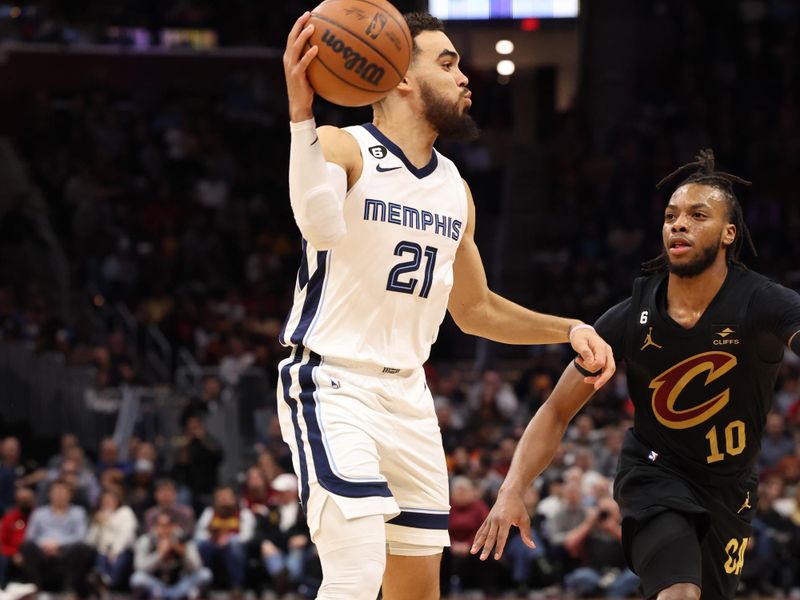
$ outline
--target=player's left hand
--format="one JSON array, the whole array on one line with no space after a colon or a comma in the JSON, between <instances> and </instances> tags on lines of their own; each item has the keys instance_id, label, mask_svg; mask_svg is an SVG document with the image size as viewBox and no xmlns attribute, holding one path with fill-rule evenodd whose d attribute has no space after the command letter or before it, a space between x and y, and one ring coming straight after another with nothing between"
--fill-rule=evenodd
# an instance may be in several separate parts
<instances>
[{"instance_id":1,"label":"player's left hand","mask_svg":"<svg viewBox=\"0 0 800 600\"><path fill-rule=\"evenodd\" d=\"M610 380L616 370L616 366L611 347L599 336L593 328L583 327L574 331L570 336L570 342L572 347L580 356L575 360L582 368L597 375L584 377L584 381L594 386L595 390L599 389Z\"/></svg>"},{"instance_id":2,"label":"player's left hand","mask_svg":"<svg viewBox=\"0 0 800 600\"><path fill-rule=\"evenodd\" d=\"M501 489L498 494L497 500L484 521L476 533L470 553L474 555L480 553L480 561L488 559L494 548L494 559L499 560L502 556L511 526L515 525L519 528L522 541L530 548L536 547L531 537L531 527L530 518L522 494L514 491Z\"/></svg>"}]
</instances>

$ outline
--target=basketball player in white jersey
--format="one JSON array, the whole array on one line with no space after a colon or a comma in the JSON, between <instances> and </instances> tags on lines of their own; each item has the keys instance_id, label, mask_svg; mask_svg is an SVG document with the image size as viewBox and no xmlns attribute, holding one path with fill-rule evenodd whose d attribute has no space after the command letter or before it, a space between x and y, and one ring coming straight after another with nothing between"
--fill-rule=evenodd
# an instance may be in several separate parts
<instances>
[{"instance_id":1,"label":"basketball player in white jersey","mask_svg":"<svg viewBox=\"0 0 800 600\"><path fill-rule=\"evenodd\" d=\"M283 437L290 447L312 538L317 545L324 573L318 599L374 600L382 586L386 600L431 600L439 597L439 565L442 548L448 545L448 481L441 436L422 368L447 309L464 332L511 344L552 344L570 342L583 366L596 375L586 380L600 387L616 369L609 346L582 322L532 312L490 292L474 238L475 210L470 192L453 163L432 148L437 136L474 136L477 130L467 112L471 104L466 78L459 68L459 56L438 20L421 12L406 17L414 42L412 62L405 79L384 99L374 105L374 122L359 127L316 127L312 111L313 91L305 74L318 49L304 49L312 30L307 12L290 32L284 59L292 131L289 169L291 205L303 239L303 256L297 279L294 304L280 337L292 353L279 367L278 401Z\"/></svg>"}]
</instances>

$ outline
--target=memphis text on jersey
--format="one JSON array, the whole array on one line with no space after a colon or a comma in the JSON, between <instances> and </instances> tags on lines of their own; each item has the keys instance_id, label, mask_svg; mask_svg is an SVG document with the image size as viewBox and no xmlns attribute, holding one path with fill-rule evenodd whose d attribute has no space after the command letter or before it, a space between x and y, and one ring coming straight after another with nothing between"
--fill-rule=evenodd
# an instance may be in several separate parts
<instances>
[{"instance_id":1,"label":"memphis text on jersey","mask_svg":"<svg viewBox=\"0 0 800 600\"><path fill-rule=\"evenodd\" d=\"M436 234L457 241L459 240L462 226L462 222L451 217L391 202L385 202L381 200L366 198L363 217L365 221L386 222L421 231L427 231L431 230Z\"/></svg>"}]
</instances>

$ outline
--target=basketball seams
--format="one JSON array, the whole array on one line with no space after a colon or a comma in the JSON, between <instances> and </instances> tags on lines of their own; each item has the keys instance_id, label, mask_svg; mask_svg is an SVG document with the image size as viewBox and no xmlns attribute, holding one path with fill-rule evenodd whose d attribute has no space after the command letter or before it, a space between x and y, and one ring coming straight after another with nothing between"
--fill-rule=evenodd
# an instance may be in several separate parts
<instances>
[{"instance_id":1,"label":"basketball seams","mask_svg":"<svg viewBox=\"0 0 800 600\"><path fill-rule=\"evenodd\" d=\"M401 13L401 20L399 20L384 6L382 6L370 0L354 0L368 4L384 12L386 16L392 19L403 34L409 51L413 51L413 40L410 35L406 36L406 32L408 28L407 24ZM342 0L325 0L322 4L333 4ZM389 3L389 6L397 11L396 7Z\"/></svg>"},{"instance_id":2,"label":"basketball seams","mask_svg":"<svg viewBox=\"0 0 800 600\"><path fill-rule=\"evenodd\" d=\"M404 19L401 22L384 7L380 6L369 0L356 0L358 1L369 4L380 10L384 11L384 14L393 20L403 34L408 46L409 51L413 51L413 40L406 38L407 25ZM331 0L332 3L338 0ZM397 9L392 4L391 7Z\"/></svg>"},{"instance_id":3,"label":"basketball seams","mask_svg":"<svg viewBox=\"0 0 800 600\"><path fill-rule=\"evenodd\" d=\"M347 33L369 48L383 59L397 74L401 79L404 75L395 65L392 60L387 57L379 50L360 36L347 27L322 14L312 13L312 16L320 20L335 26ZM321 39L318 43L322 44Z\"/></svg>"}]
</instances>

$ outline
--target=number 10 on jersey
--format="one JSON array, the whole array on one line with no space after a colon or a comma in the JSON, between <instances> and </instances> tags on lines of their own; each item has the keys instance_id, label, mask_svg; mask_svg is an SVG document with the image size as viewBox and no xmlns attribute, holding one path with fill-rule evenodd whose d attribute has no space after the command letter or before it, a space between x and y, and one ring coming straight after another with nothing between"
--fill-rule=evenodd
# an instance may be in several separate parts
<instances>
[{"instance_id":1,"label":"number 10 on jersey","mask_svg":"<svg viewBox=\"0 0 800 600\"><path fill-rule=\"evenodd\" d=\"M410 254L410 259L394 266L389 273L386 290L414 295L419 279L413 276L402 280L401 276L411 273L416 273L422 265L424 256L425 261L423 282L418 296L427 298L431 289L437 253L437 248L428 245L423 249L419 244L408 241L400 241L394 249L394 255L402 257Z\"/></svg>"}]
</instances>

